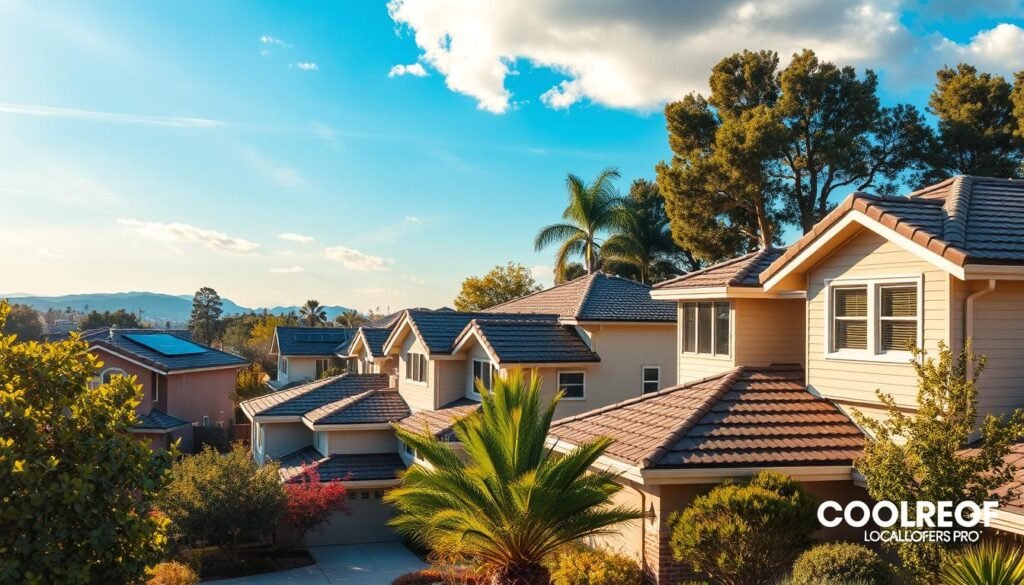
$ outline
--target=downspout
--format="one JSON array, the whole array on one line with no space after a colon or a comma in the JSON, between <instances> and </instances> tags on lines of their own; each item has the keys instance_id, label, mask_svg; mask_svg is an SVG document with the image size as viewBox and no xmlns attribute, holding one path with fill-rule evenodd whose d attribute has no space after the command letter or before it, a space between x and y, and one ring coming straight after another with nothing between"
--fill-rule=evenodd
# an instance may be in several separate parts
<instances>
[{"instance_id":1,"label":"downspout","mask_svg":"<svg viewBox=\"0 0 1024 585\"><path fill-rule=\"evenodd\" d=\"M973 341L974 333L974 308L975 300L994 291L996 286L996 279L988 279L986 287L967 296L965 300L964 317L964 330L963 345L965 348L969 339ZM974 364L973 359L967 365L967 375L968 379L973 377Z\"/></svg>"}]
</instances>

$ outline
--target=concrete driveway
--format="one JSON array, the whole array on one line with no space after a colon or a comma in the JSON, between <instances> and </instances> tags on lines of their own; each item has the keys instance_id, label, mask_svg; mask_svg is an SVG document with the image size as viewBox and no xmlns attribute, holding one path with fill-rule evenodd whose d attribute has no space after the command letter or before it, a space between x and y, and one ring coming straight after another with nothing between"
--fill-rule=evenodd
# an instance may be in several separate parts
<instances>
[{"instance_id":1,"label":"concrete driveway","mask_svg":"<svg viewBox=\"0 0 1024 585\"><path fill-rule=\"evenodd\" d=\"M390 585L391 581L402 574L427 567L423 562L401 543L381 543L375 544L310 547L310 551L317 565L284 571L214 582L218 585L269 585L276 584L291 585Z\"/></svg>"}]
</instances>

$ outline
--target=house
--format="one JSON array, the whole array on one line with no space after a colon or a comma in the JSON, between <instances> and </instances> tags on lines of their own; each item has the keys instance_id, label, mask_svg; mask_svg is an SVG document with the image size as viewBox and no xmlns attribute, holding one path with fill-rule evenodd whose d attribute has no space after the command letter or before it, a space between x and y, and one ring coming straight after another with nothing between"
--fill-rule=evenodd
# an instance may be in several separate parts
<instances>
[{"instance_id":1,"label":"house","mask_svg":"<svg viewBox=\"0 0 1024 585\"><path fill-rule=\"evenodd\" d=\"M275 330L270 352L277 360L277 377L271 384L276 390L291 384L316 380L327 370L345 365L345 361L336 354L345 348L358 329L347 327L293 327L277 326Z\"/></svg>"},{"instance_id":2,"label":"house","mask_svg":"<svg viewBox=\"0 0 1024 585\"><path fill-rule=\"evenodd\" d=\"M864 440L849 416L855 408L868 416L884 417L885 409L874 394L876 389L893 394L900 409L914 411L917 382L908 343L935 354L941 341L959 349L969 337L977 353L988 357L988 366L979 383L979 414L1001 414L1024 405L1024 365L1020 352L1024 336L1024 198L1024 181L959 176L902 197L852 193L815 227L788 248L762 250L656 285L650 295L677 303L678 325L675 343L679 385L555 422L549 441L560 451L601 434L617 438L598 466L621 471L624 488L619 498L650 512L650 517L601 544L625 549L640 559L653 582L676 583L688 571L670 559L668 515L684 507L698 492L731 477L747 476L763 469L777 469L798 478L810 492L841 502L867 498L851 467ZM999 530L1024 535L1023 498L997 513ZM1024 446L1019 446L1012 460L1024 458Z\"/></svg>"},{"instance_id":3,"label":"house","mask_svg":"<svg viewBox=\"0 0 1024 585\"><path fill-rule=\"evenodd\" d=\"M676 357L674 351L676 309L673 303L652 299L647 286L598 272L484 312L417 309L404 310L389 327L361 326L344 346L335 348L335 357L356 362L350 373L311 382L241 403L241 410L253 422L253 451L260 463L270 459L280 462L284 480L292 480L304 462L345 480L349 489L360 489L361 523L355 530L352 519L339 517L311 539L319 544L396 539L385 524L390 512L379 500L378 492L396 483L399 471L415 462L415 454L398 441L390 426L393 422L418 431L427 429L450 440L452 422L480 407L477 381L488 387L500 372L516 367L538 370L544 378L544 392L551 397L560 389L566 394L558 409L559 416L573 415L657 390L676 381Z\"/></svg>"},{"instance_id":4,"label":"house","mask_svg":"<svg viewBox=\"0 0 1024 585\"><path fill-rule=\"evenodd\" d=\"M132 429L133 433L148 439L153 448L167 448L174 440L181 439L180 449L186 453L193 452L193 426L228 426L234 422L233 394L238 371L249 364L244 358L193 342L188 331L143 329L109 329L93 329L82 334L82 339L89 344L89 352L97 355L103 364L96 382L108 382L116 375L134 376L143 389L142 401L137 408L139 423Z\"/></svg>"}]
</instances>

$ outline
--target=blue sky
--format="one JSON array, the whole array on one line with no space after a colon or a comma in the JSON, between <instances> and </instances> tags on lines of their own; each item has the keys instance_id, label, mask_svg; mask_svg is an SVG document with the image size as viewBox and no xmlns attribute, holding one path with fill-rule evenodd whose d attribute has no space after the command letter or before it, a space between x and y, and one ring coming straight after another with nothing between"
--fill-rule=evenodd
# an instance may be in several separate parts
<instances>
[{"instance_id":1,"label":"blue sky","mask_svg":"<svg viewBox=\"0 0 1024 585\"><path fill-rule=\"evenodd\" d=\"M668 155L660 106L668 99L703 89L710 64L738 48L773 48L785 55L805 45L838 62L876 68L883 76L883 100L924 104L937 66L964 59L1001 74L1024 68L1024 22L1019 1L915 4L888 2L814 4L806 0L756 3L568 2L477 3L460 0L406 0L399 2L79 2L37 3L0 0L0 193L5 222L0 234L1 291L46 294L143 290L185 294L205 285L249 306L299 303L308 298L360 308L450 304L463 278L510 260L523 262L547 280L551 252L534 253L531 237L541 225L559 219L567 171L590 177L605 166L619 166L624 178L652 177L654 164Z\"/></svg>"}]
</instances>

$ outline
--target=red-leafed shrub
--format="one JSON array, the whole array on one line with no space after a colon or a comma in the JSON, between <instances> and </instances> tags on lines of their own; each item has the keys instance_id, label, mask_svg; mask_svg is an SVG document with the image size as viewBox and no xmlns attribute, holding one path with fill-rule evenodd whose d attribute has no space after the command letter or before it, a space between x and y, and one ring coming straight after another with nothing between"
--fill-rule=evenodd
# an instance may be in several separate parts
<instances>
[{"instance_id":1,"label":"red-leafed shrub","mask_svg":"<svg viewBox=\"0 0 1024 585\"><path fill-rule=\"evenodd\" d=\"M317 467L308 465L304 467L298 482L285 485L287 498L284 522L295 531L296 540L301 540L307 532L323 523L331 513L345 509L345 505L348 495L340 480L321 482Z\"/></svg>"}]
</instances>

